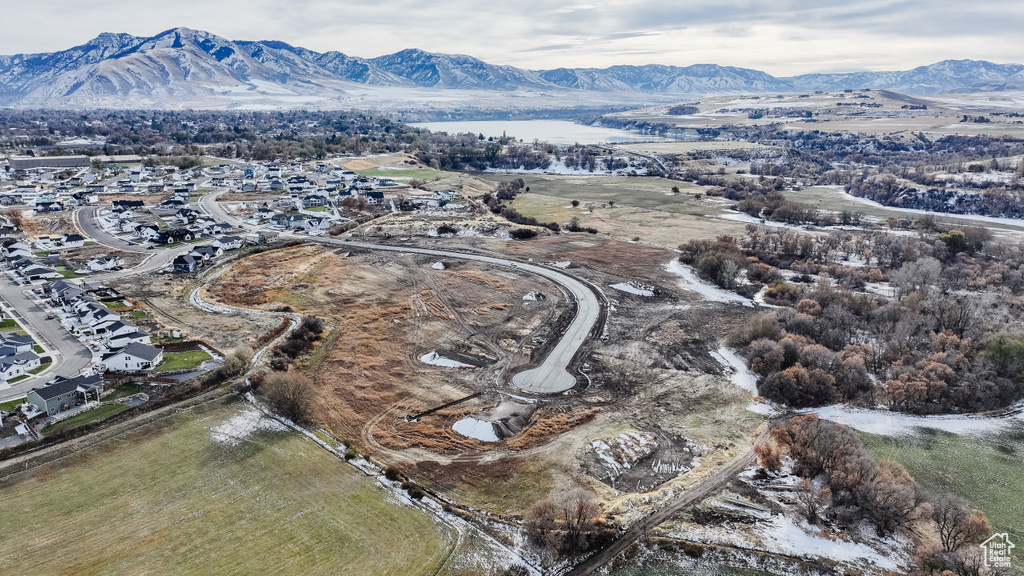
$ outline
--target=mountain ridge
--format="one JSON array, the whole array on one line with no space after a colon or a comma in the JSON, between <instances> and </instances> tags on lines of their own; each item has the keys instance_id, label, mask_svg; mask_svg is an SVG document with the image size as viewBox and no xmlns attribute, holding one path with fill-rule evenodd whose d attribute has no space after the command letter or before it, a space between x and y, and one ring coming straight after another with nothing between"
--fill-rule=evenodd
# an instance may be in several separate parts
<instances>
[{"instance_id":1,"label":"mountain ridge","mask_svg":"<svg viewBox=\"0 0 1024 576\"><path fill-rule=\"evenodd\" d=\"M713 94L828 91L863 88L882 89L917 95L1024 88L1024 65L970 60L947 60L903 71L816 73L781 78L756 69L710 64L695 64L683 67L661 64L612 66L605 68L558 68L550 70L531 70L489 63L469 55L436 53L413 48L373 58L362 58L335 51L321 53L276 40L232 41L204 31L178 27L147 38L123 33L104 33L83 44L59 52L0 56L0 106L85 106L92 102L124 101L162 105L185 99L264 97L307 102L311 99L340 99L367 86L393 88L559 94L607 93L637 100L657 96L699 97Z\"/></svg>"}]
</instances>

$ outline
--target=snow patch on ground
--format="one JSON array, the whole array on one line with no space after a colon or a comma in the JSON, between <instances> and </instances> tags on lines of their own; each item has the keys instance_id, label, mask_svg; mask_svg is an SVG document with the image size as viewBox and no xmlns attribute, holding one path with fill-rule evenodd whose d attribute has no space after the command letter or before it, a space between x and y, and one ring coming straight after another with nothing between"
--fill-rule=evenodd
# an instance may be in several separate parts
<instances>
[{"instance_id":1,"label":"snow patch on ground","mask_svg":"<svg viewBox=\"0 0 1024 576\"><path fill-rule=\"evenodd\" d=\"M784 515L777 515L762 534L769 550L803 556L825 557L842 562L861 564L866 560L877 567L895 571L899 569L895 562L866 544L840 540L832 540L821 535L809 533Z\"/></svg>"},{"instance_id":2,"label":"snow patch on ground","mask_svg":"<svg viewBox=\"0 0 1024 576\"><path fill-rule=\"evenodd\" d=\"M252 408L243 410L211 429L211 438L215 443L225 446L234 446L249 439L249 437L261 431L286 431L287 427L272 418L268 417L258 410Z\"/></svg>"},{"instance_id":3,"label":"snow patch on ground","mask_svg":"<svg viewBox=\"0 0 1024 576\"><path fill-rule=\"evenodd\" d=\"M426 364L435 366L457 368L474 368L474 366L453 360L440 355L436 350L418 357L420 361Z\"/></svg>"},{"instance_id":4,"label":"snow patch on ground","mask_svg":"<svg viewBox=\"0 0 1024 576\"><path fill-rule=\"evenodd\" d=\"M466 417L453 424L452 429L456 432L466 437L488 442L493 442L500 441L494 430L493 423L471 417Z\"/></svg>"},{"instance_id":5,"label":"snow patch on ground","mask_svg":"<svg viewBox=\"0 0 1024 576\"><path fill-rule=\"evenodd\" d=\"M610 285L611 288L621 291L640 296L649 297L654 297L654 291L645 286L642 286L634 282L625 282Z\"/></svg>"},{"instance_id":6,"label":"snow patch on ground","mask_svg":"<svg viewBox=\"0 0 1024 576\"><path fill-rule=\"evenodd\" d=\"M758 377L749 371L745 360L735 352L724 346L715 351L710 354L715 358L725 367L731 371L730 381L735 385L750 392L754 396L758 395L756 384Z\"/></svg>"},{"instance_id":7,"label":"snow patch on ground","mask_svg":"<svg viewBox=\"0 0 1024 576\"><path fill-rule=\"evenodd\" d=\"M932 428L955 434L970 434L999 431L1017 422L1024 420L1024 409L1019 406L1014 410L1002 416L994 417L986 417L974 415L944 415L920 416L877 410L855 408L843 405L834 405L820 408L802 411L802 413L813 413L824 419L848 426L863 432L890 436L909 435L916 433L918 428Z\"/></svg>"},{"instance_id":8,"label":"snow patch on ground","mask_svg":"<svg viewBox=\"0 0 1024 576\"><path fill-rule=\"evenodd\" d=\"M686 290L696 292L709 301L727 303L737 303L747 306L753 307L754 303L750 300L732 292L727 291L712 285L698 278L691 268L684 265L676 259L666 265L666 270L680 277L679 286Z\"/></svg>"},{"instance_id":9,"label":"snow patch on ground","mask_svg":"<svg viewBox=\"0 0 1024 576\"><path fill-rule=\"evenodd\" d=\"M597 455L611 472L613 476L618 476L623 470L632 468L639 460L652 453L658 446L654 435L636 431L628 431L611 438L593 440L591 444Z\"/></svg>"}]
</instances>

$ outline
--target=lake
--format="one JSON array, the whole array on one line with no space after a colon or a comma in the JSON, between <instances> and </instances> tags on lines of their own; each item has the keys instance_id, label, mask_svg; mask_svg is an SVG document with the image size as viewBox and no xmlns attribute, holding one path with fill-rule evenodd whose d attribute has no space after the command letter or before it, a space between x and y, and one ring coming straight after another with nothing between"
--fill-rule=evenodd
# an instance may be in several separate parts
<instances>
[{"instance_id":1,"label":"lake","mask_svg":"<svg viewBox=\"0 0 1024 576\"><path fill-rule=\"evenodd\" d=\"M525 121L464 121L412 123L408 125L437 132L482 134L486 137L499 137L505 134L529 143L538 140L560 145L582 144L625 143L639 141L662 141L666 139L610 128L586 126L562 120L529 120Z\"/></svg>"}]
</instances>

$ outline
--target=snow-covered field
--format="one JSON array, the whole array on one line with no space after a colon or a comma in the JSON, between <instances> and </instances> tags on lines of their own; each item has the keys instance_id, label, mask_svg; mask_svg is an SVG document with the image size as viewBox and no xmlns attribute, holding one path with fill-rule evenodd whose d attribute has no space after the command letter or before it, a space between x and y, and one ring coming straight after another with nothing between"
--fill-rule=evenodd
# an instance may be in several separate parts
<instances>
[{"instance_id":1,"label":"snow-covered field","mask_svg":"<svg viewBox=\"0 0 1024 576\"><path fill-rule=\"evenodd\" d=\"M251 436L261 431L275 431L279 432L286 431L287 427L276 420L265 415L260 411L254 408L246 408L210 429L211 438L215 443L225 446L234 446L244 441L248 441Z\"/></svg>"}]
</instances>

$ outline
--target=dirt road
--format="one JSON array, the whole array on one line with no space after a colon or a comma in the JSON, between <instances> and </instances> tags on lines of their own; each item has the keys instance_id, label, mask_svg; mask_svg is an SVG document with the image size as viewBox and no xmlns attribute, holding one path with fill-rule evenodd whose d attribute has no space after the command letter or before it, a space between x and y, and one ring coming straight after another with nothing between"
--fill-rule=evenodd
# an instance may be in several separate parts
<instances>
[{"instance_id":1,"label":"dirt road","mask_svg":"<svg viewBox=\"0 0 1024 576\"><path fill-rule=\"evenodd\" d=\"M589 574L609 563L617 556L628 548L650 530L664 522L673 515L683 509L700 502L721 490L738 474L754 462L755 455L754 448L767 440L771 426L766 426L764 431L756 438L754 444L739 458L731 464L710 477L697 487L684 493L647 517L635 523L611 543L565 573L564 576L581 576Z\"/></svg>"}]
</instances>

